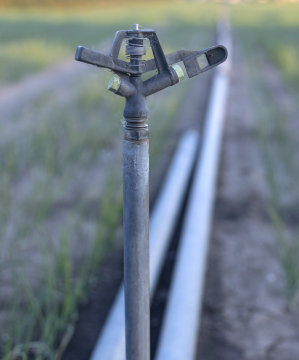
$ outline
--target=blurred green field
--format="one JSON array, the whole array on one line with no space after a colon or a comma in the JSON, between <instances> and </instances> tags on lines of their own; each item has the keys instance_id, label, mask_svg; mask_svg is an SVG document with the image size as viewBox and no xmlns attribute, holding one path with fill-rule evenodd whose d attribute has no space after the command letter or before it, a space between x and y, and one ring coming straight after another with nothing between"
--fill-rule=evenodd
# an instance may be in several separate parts
<instances>
[{"instance_id":1,"label":"blurred green field","mask_svg":"<svg viewBox=\"0 0 299 360\"><path fill-rule=\"evenodd\" d=\"M53 9L17 10L2 10L0 17L0 60L2 65L0 71L0 85L20 80L24 76L43 69L54 63L58 63L67 56L73 56L76 46L80 44L96 49L103 40L110 42L116 30L128 28L137 20L130 7L120 5L116 8L77 10L66 11ZM296 56L298 56L298 21L299 5L261 4L250 4L248 5L234 5L230 7L232 24L237 30L255 38L255 43L250 43L257 51L262 46L276 62L283 72L288 81L297 82L299 74L296 70ZM194 26L203 27L214 24L219 8L213 4L177 3L165 4L151 6L134 4L134 14L138 13L138 22L145 28L154 27L158 32L161 38L162 44L167 44L166 49L172 52L175 48L176 43L188 37ZM174 29L175 34L169 36Z\"/></svg>"},{"instance_id":2,"label":"blurred green field","mask_svg":"<svg viewBox=\"0 0 299 360\"><path fill-rule=\"evenodd\" d=\"M182 4L160 5L153 6L137 6L133 13L130 7L121 6L104 10L88 10L81 13L77 11L63 12L55 10L46 11L36 10L32 13L21 11L3 10L0 16L0 61L2 65L0 71L0 85L20 80L25 76L59 62L68 56L74 56L76 47L81 44L87 47L95 49L104 41L110 44L116 31L129 28L138 20L139 24L145 28L154 27L160 36L162 44L166 45L165 51L173 51L177 44L185 44L195 26L200 28L213 24L215 20L216 10L214 6L205 4L200 6L195 4L181 5ZM203 46L207 45L199 36L198 45ZM138 14L137 20L134 14Z\"/></svg>"},{"instance_id":3,"label":"blurred green field","mask_svg":"<svg viewBox=\"0 0 299 360\"><path fill-rule=\"evenodd\" d=\"M107 91L107 84L111 75L108 71L82 65L82 71L58 80L59 86L55 86L55 70L51 70L53 64L65 63L65 72L71 71L74 56L77 45L107 51L117 30L130 28L136 19L129 8L120 7L99 11L32 11L4 10L0 16L0 59L1 63L0 80L5 95L5 86L21 86L24 96L17 96L13 103L1 103L0 127L0 159L1 163L0 184L0 294L0 323L6 328L1 338L0 357L11 360L34 351L50 359L60 355L66 342L64 336L70 336L74 327L78 304L86 300L86 291L94 279L93 274L107 250L121 244L122 218L122 126L121 122L124 100ZM175 5L168 7L162 4L154 7L144 6L139 7L139 23L144 27L154 27L157 31L166 53L182 48L195 49L213 45L215 9L210 5L199 6L194 4L189 6ZM192 79L187 86L185 82L149 99L150 165L153 170L163 152L173 145L173 139L166 138L192 83ZM51 71L36 89L22 89L24 82L47 69Z\"/></svg>"},{"instance_id":4,"label":"blurred green field","mask_svg":"<svg viewBox=\"0 0 299 360\"><path fill-rule=\"evenodd\" d=\"M4 104L0 112L0 160L1 164L0 183L0 292L3 297L0 301L0 323L5 324L5 330L1 338L1 356L9 360L25 355L34 347L50 359L62 351L61 340L65 334L71 334L75 322L78 304L85 300L86 290L92 281L95 270L108 248L120 244L122 207L121 162L122 114L123 100L107 92L107 84L111 73L91 67L57 89L46 86L27 103L17 99L11 108ZM8 86L14 86L63 61L72 63L77 44L100 50L109 48L116 30L129 28L137 21L143 28L155 28L166 53L181 49L201 49L215 44L215 24L219 7L212 3L157 3L153 5L139 5L133 8L122 6L100 9L62 10L54 9L4 9L0 15L0 91ZM284 147L285 152L277 151L278 162L289 163L284 160L298 151L295 139L292 143L279 127L285 114L265 81L263 64L268 61L275 66L290 90L292 104L297 110L299 81L296 60L298 53L299 5L281 6L277 4L250 4L230 6L234 37L243 60L255 113L260 125L262 152L267 154L269 143L273 151L273 130L276 134L275 150ZM166 136L170 127L174 125L179 111L192 85L193 78L149 99L150 157L151 170L155 167L160 156L170 144ZM279 192L274 168L278 163L272 164L266 155L265 166L269 182L273 185L273 200ZM263 123L275 116L275 128L263 133ZM282 206L272 200L271 211L280 214ZM290 297L294 297L294 270L290 277ZM288 168L290 178L297 175L298 166Z\"/></svg>"},{"instance_id":5,"label":"blurred green field","mask_svg":"<svg viewBox=\"0 0 299 360\"><path fill-rule=\"evenodd\" d=\"M298 88L299 84L299 73L297 69L297 59L299 55L299 45L298 41L299 35L299 3L286 5L276 4L269 4L243 5L232 7L231 15L232 25L235 27L238 38L243 45L244 49L249 61L257 58L259 53L265 54L271 62L273 61L288 83ZM258 64L255 72L259 72Z\"/></svg>"},{"instance_id":6,"label":"blurred green field","mask_svg":"<svg viewBox=\"0 0 299 360\"><path fill-rule=\"evenodd\" d=\"M252 5L235 7L232 12L232 20L238 52L242 62L253 113L257 122L259 143L264 166L265 177L269 192L268 213L273 223L273 236L276 242L276 251L286 282L286 294L289 308L294 311L298 304L299 272L299 226L299 191L298 187L299 165L299 134L298 130L299 96L299 75L297 63L299 56L299 3L285 6L277 4Z\"/></svg>"}]
</instances>

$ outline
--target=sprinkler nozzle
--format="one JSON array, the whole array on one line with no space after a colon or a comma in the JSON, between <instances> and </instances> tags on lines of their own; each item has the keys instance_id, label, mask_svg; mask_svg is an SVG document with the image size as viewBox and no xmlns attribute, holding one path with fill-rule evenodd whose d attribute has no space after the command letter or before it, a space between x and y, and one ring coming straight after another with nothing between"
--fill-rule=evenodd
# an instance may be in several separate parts
<instances>
[{"instance_id":1,"label":"sprinkler nozzle","mask_svg":"<svg viewBox=\"0 0 299 360\"><path fill-rule=\"evenodd\" d=\"M108 86L108 90L114 93L115 93L119 90L121 83L121 78L120 78L117 76L113 76L109 81Z\"/></svg>"}]
</instances>

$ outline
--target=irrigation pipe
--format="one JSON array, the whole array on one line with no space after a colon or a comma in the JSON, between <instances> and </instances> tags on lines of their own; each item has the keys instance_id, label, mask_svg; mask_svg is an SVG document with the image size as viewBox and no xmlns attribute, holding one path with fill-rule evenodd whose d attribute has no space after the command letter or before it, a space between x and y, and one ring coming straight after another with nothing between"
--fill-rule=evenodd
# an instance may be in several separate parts
<instances>
[{"instance_id":1,"label":"irrigation pipe","mask_svg":"<svg viewBox=\"0 0 299 360\"><path fill-rule=\"evenodd\" d=\"M150 282L151 298L155 290L166 253L168 248L172 233L180 211L195 158L198 142L198 134L194 131L188 130L182 136L167 174L166 179L150 219ZM90 360L125 360L125 328L124 305L124 287L121 285L114 303L91 356Z\"/></svg>"},{"instance_id":2,"label":"irrigation pipe","mask_svg":"<svg viewBox=\"0 0 299 360\"><path fill-rule=\"evenodd\" d=\"M182 237L178 252L178 257L175 267L166 311L164 317L161 335L155 360L195 360L202 299L203 295L206 263L208 251L212 214L217 178L217 173L222 134L225 116L225 110L229 84L229 74L228 61L218 68L213 80L211 93L207 113L202 147L195 174L183 227ZM229 55L231 56L230 38L228 26L221 22L219 32L222 36L218 38L219 42L227 47Z\"/></svg>"}]
</instances>

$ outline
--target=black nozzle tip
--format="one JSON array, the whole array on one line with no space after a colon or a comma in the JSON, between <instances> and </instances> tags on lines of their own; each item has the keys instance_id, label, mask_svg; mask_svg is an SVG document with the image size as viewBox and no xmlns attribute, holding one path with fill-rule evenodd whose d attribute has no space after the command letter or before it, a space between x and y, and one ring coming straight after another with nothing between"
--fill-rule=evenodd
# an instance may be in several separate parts
<instances>
[{"instance_id":1,"label":"black nozzle tip","mask_svg":"<svg viewBox=\"0 0 299 360\"><path fill-rule=\"evenodd\" d=\"M226 47L222 45L219 45L214 48L208 51L206 54L207 59L210 65L217 65L223 62L227 59L228 53Z\"/></svg>"},{"instance_id":2,"label":"black nozzle tip","mask_svg":"<svg viewBox=\"0 0 299 360\"><path fill-rule=\"evenodd\" d=\"M82 57L81 58L82 52L84 48L83 46L78 46L76 51L75 58L76 61L81 61Z\"/></svg>"}]
</instances>

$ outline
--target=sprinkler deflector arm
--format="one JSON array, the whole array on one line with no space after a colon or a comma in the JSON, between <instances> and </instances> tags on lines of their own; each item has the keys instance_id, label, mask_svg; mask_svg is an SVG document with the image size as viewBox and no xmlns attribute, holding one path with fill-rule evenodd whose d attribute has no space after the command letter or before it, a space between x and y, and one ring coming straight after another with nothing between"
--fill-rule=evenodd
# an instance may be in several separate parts
<instances>
[{"instance_id":1,"label":"sprinkler deflector arm","mask_svg":"<svg viewBox=\"0 0 299 360\"><path fill-rule=\"evenodd\" d=\"M202 51L191 51L183 50L168 54L165 57L167 64L172 65L179 62L183 62L189 78L193 77L211 69L225 61L227 57L227 49L223 46L219 45L208 48ZM75 58L78 61L84 62L98 67L107 68L115 72L119 72L125 74L129 73L132 75L136 75L141 74L158 69L159 71L159 67L157 64L156 59L152 59L145 62L144 68L140 71L136 70L133 66L126 62L87 48L82 46L78 46ZM205 67L200 67L197 60L202 55L206 56L208 62Z\"/></svg>"},{"instance_id":2,"label":"sprinkler deflector arm","mask_svg":"<svg viewBox=\"0 0 299 360\"><path fill-rule=\"evenodd\" d=\"M148 119L148 110L145 97L176 84L183 79L184 73L179 65L173 65L179 62L183 62L189 78L211 69L227 59L227 49L223 46L215 46L202 51L189 51L181 50L165 56L155 30L139 30L136 23L132 30L118 31L115 35L109 56L81 46L77 48L75 60L112 70L119 77L113 76L108 85L108 89L118 95L126 98L124 113L123 166L124 216L124 273L125 295L126 347L126 360L150 360L150 330L149 253L149 145L148 127L146 123ZM147 52L143 40L149 39L154 59L146 61L141 58ZM127 38L126 54L130 62L123 61L118 59L119 54L123 40ZM142 80L141 75L152 70L157 70L158 74L145 81Z\"/></svg>"}]
</instances>

